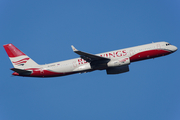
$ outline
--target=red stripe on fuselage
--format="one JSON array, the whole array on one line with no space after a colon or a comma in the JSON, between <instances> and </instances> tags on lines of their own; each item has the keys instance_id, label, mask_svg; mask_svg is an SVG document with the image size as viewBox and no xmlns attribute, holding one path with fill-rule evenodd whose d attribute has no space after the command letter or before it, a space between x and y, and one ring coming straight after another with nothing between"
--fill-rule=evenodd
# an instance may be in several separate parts
<instances>
[{"instance_id":1,"label":"red stripe on fuselage","mask_svg":"<svg viewBox=\"0 0 180 120\"><path fill-rule=\"evenodd\" d=\"M29 76L26 77L52 77L63 76L73 74L78 72L61 73L55 72L48 70L46 70L38 68L30 68L25 70L31 70L34 72ZM21 76L25 76L23 75L18 75Z\"/></svg>"},{"instance_id":2,"label":"red stripe on fuselage","mask_svg":"<svg viewBox=\"0 0 180 120\"><path fill-rule=\"evenodd\" d=\"M26 75L20 74L16 72L15 72L11 75L19 76L34 77L53 77L66 75L64 73L60 73L54 72L48 70L44 70L39 68L30 68L25 70L32 70L33 71L30 75Z\"/></svg>"},{"instance_id":3,"label":"red stripe on fuselage","mask_svg":"<svg viewBox=\"0 0 180 120\"><path fill-rule=\"evenodd\" d=\"M130 61L132 62L148 59L158 57L170 54L171 52L166 50L158 49L156 50L150 50L141 52L134 55L130 57Z\"/></svg>"}]
</instances>

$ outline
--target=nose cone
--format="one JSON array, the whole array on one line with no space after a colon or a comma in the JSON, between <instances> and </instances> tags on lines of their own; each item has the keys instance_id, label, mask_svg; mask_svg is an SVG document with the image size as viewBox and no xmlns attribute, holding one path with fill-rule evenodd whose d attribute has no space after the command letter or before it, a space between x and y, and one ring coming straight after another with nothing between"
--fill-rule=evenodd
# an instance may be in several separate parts
<instances>
[{"instance_id":1,"label":"nose cone","mask_svg":"<svg viewBox=\"0 0 180 120\"><path fill-rule=\"evenodd\" d=\"M173 46L173 50L174 52L177 51L178 48L175 46Z\"/></svg>"},{"instance_id":2,"label":"nose cone","mask_svg":"<svg viewBox=\"0 0 180 120\"><path fill-rule=\"evenodd\" d=\"M171 50L174 52L177 51L178 48L176 46L172 46Z\"/></svg>"}]
</instances>

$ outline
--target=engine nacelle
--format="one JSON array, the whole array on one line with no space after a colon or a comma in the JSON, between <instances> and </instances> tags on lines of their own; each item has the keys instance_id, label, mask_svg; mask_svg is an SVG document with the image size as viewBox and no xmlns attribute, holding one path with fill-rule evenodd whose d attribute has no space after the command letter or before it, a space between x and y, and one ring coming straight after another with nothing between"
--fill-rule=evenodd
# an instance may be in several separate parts
<instances>
[{"instance_id":1,"label":"engine nacelle","mask_svg":"<svg viewBox=\"0 0 180 120\"><path fill-rule=\"evenodd\" d=\"M130 60L129 57L123 57L117 60L112 60L109 62L107 64L108 67L116 67L125 65L129 65L130 64Z\"/></svg>"},{"instance_id":2,"label":"engine nacelle","mask_svg":"<svg viewBox=\"0 0 180 120\"><path fill-rule=\"evenodd\" d=\"M125 66L114 67L110 67L106 69L107 74L118 74L126 72L130 71L129 70L129 66L127 65L123 65Z\"/></svg>"}]
</instances>

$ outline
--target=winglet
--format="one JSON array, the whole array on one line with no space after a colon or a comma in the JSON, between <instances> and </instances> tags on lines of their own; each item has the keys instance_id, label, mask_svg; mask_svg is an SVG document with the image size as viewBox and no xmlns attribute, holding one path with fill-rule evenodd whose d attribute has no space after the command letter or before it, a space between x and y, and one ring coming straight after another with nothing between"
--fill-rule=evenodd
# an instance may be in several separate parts
<instances>
[{"instance_id":1,"label":"winglet","mask_svg":"<svg viewBox=\"0 0 180 120\"><path fill-rule=\"evenodd\" d=\"M74 52L77 51L79 51L72 45L71 44L72 49Z\"/></svg>"}]
</instances>

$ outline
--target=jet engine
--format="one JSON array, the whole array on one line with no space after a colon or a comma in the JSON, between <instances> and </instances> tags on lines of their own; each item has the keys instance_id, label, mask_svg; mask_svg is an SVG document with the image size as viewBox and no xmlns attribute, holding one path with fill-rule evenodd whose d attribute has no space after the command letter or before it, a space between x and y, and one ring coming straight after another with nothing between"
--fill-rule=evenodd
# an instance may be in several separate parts
<instances>
[{"instance_id":1,"label":"jet engine","mask_svg":"<svg viewBox=\"0 0 180 120\"><path fill-rule=\"evenodd\" d=\"M126 72L130 71L129 70L129 66L127 65L122 65L124 66L115 67L111 67L106 69L107 74L118 74Z\"/></svg>"},{"instance_id":2,"label":"jet engine","mask_svg":"<svg viewBox=\"0 0 180 120\"><path fill-rule=\"evenodd\" d=\"M106 70L107 74L117 74L127 72L129 71L129 66L128 66L130 63L130 61L129 57L124 57L122 58L121 58L117 60L111 60L111 61L107 63L108 68Z\"/></svg>"}]
</instances>

